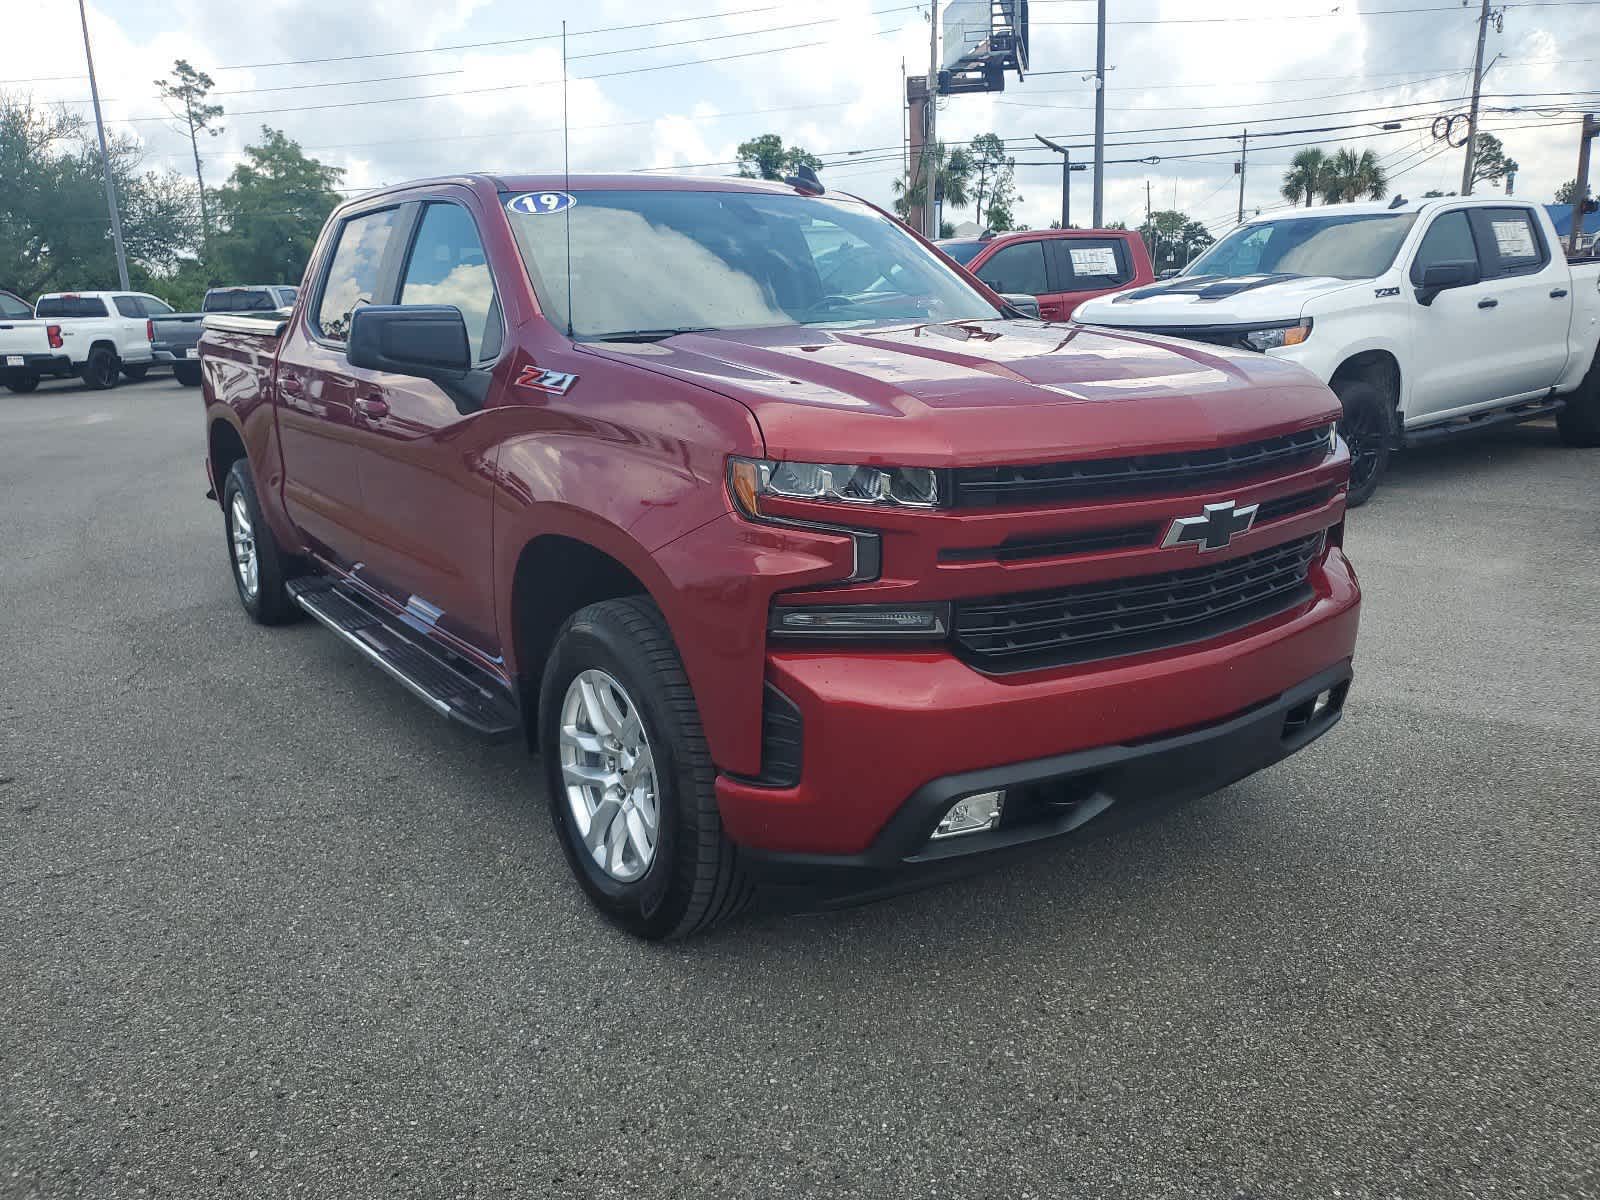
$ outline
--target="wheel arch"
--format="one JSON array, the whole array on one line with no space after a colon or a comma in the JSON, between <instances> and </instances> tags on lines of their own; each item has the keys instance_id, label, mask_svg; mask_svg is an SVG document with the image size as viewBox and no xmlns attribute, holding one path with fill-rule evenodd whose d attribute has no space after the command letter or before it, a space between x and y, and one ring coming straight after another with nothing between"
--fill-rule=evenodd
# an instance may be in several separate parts
<instances>
[{"instance_id":1,"label":"wheel arch","mask_svg":"<svg viewBox=\"0 0 1600 1200\"><path fill-rule=\"evenodd\" d=\"M209 424L207 441L212 480L220 502L222 488L229 470L237 460L249 458L241 431L226 417L218 415Z\"/></svg>"},{"instance_id":2,"label":"wheel arch","mask_svg":"<svg viewBox=\"0 0 1600 1200\"><path fill-rule=\"evenodd\" d=\"M1334 371L1328 385L1336 391L1339 383L1346 380L1358 379L1371 384L1382 392L1390 401L1393 426L1398 433L1405 380L1399 360L1391 350L1379 347L1366 349L1347 356Z\"/></svg>"}]
</instances>

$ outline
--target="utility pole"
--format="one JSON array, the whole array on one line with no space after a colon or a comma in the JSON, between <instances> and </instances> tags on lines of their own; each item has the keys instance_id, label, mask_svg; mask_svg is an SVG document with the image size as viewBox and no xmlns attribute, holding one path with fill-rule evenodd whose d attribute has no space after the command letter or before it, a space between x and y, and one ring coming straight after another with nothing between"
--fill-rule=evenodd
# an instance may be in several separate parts
<instances>
[{"instance_id":1,"label":"utility pole","mask_svg":"<svg viewBox=\"0 0 1600 1200\"><path fill-rule=\"evenodd\" d=\"M106 134L101 109L92 57L84 0L79 0L80 14L91 93L102 160L106 198L110 217L120 288L125 291L130 289L130 284Z\"/></svg>"},{"instance_id":2,"label":"utility pole","mask_svg":"<svg viewBox=\"0 0 1600 1200\"><path fill-rule=\"evenodd\" d=\"M1587 197L1592 140L1600 135L1600 117L1588 113L1582 120L1578 164L1574 184L1572 222L1568 240L1568 254L1575 256L1578 252L1579 242L1582 235Z\"/></svg>"},{"instance_id":3,"label":"utility pole","mask_svg":"<svg viewBox=\"0 0 1600 1200\"><path fill-rule=\"evenodd\" d=\"M1244 216L1244 202L1248 137L1248 132L1247 128L1242 131L1241 140L1241 154L1237 166L1239 177L1239 191L1237 224L1242 225Z\"/></svg>"},{"instance_id":4,"label":"utility pole","mask_svg":"<svg viewBox=\"0 0 1600 1200\"><path fill-rule=\"evenodd\" d=\"M1105 145L1106 5L1106 0L1098 0L1095 117L1094 170L1093 181L1093 227L1103 228L1103 194Z\"/></svg>"},{"instance_id":5,"label":"utility pole","mask_svg":"<svg viewBox=\"0 0 1600 1200\"><path fill-rule=\"evenodd\" d=\"M932 241L940 235L937 198L937 129L939 14L938 0L934 0L930 5L930 36L929 69L927 85L926 120L927 127L923 147L924 160L922 174L926 190L924 235Z\"/></svg>"},{"instance_id":6,"label":"utility pole","mask_svg":"<svg viewBox=\"0 0 1600 1200\"><path fill-rule=\"evenodd\" d=\"M1482 0L1478 26L1478 31L1465 158L1460 192L1463 197L1472 195L1473 172L1475 164L1475 143L1478 122L1481 84L1484 72L1483 63L1487 27L1490 15L1490 0Z\"/></svg>"}]
</instances>

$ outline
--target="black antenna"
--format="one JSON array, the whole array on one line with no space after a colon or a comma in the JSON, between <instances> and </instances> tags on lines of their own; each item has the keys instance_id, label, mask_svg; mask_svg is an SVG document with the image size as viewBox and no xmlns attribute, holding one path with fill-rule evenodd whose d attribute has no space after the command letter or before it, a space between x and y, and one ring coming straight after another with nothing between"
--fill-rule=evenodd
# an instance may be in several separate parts
<instances>
[{"instance_id":1,"label":"black antenna","mask_svg":"<svg viewBox=\"0 0 1600 1200\"><path fill-rule=\"evenodd\" d=\"M573 200L570 191L570 161L568 143L567 80L567 56L566 23L563 19L562 26L562 90L564 190L567 194L564 212L565 233L568 317L568 339L574 338L572 267L570 215Z\"/></svg>"}]
</instances>

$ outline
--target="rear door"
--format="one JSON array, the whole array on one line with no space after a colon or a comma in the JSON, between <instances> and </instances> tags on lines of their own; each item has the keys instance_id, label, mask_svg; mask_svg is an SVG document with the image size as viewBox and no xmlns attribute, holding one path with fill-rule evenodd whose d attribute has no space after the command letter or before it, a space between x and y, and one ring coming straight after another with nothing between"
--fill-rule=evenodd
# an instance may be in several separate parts
<instances>
[{"instance_id":1,"label":"rear door","mask_svg":"<svg viewBox=\"0 0 1600 1200\"><path fill-rule=\"evenodd\" d=\"M1116 238L1068 237L1048 239L1046 244L1053 259L1051 268L1061 294L1057 306L1060 320L1070 318L1078 306L1088 300L1123 288L1135 279L1135 271L1126 242Z\"/></svg>"},{"instance_id":2,"label":"rear door","mask_svg":"<svg viewBox=\"0 0 1600 1200\"><path fill-rule=\"evenodd\" d=\"M358 433L363 427L355 406L373 384L369 373L354 370L344 356L351 316L363 304L389 302L393 296L403 244L397 235L402 223L402 205L391 204L345 215L330 236L329 248L319 266L313 298L286 333L280 347L275 387L284 467L284 503L291 518L323 555L341 569L355 570L364 558L366 517L358 466Z\"/></svg>"},{"instance_id":3,"label":"rear door","mask_svg":"<svg viewBox=\"0 0 1600 1200\"><path fill-rule=\"evenodd\" d=\"M474 388L449 392L432 382L414 377L374 373L361 381L362 408L355 425L366 514L366 576L418 621L494 658L498 651L492 588L492 432L483 416L482 401L506 342L503 313L468 193L429 196L408 222L407 249L400 270L397 304L451 305L463 312L477 377Z\"/></svg>"},{"instance_id":4,"label":"rear door","mask_svg":"<svg viewBox=\"0 0 1600 1200\"><path fill-rule=\"evenodd\" d=\"M1054 287L1043 239L1031 238L1006 241L973 268L977 277L994 290L1001 293L1024 294L1036 297L1039 301L1041 317L1046 320L1062 319L1060 314L1065 298Z\"/></svg>"},{"instance_id":5,"label":"rear door","mask_svg":"<svg viewBox=\"0 0 1600 1200\"><path fill-rule=\"evenodd\" d=\"M1474 231L1486 268L1488 298L1492 300L1501 369L1500 397L1534 394L1554 385L1565 366L1568 353L1570 274L1560 250L1548 245L1536 216L1525 206L1509 205L1469 209Z\"/></svg>"}]
</instances>

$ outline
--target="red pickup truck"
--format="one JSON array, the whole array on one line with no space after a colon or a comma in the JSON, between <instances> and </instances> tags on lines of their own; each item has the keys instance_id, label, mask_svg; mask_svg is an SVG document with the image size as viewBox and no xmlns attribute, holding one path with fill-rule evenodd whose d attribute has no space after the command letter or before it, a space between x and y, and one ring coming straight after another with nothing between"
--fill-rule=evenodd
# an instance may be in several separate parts
<instances>
[{"instance_id":1,"label":"red pickup truck","mask_svg":"<svg viewBox=\"0 0 1600 1200\"><path fill-rule=\"evenodd\" d=\"M1147 250L1139 233L1126 230L1044 229L940 240L934 244L997 293L1031 295L1037 299L1040 317L1046 320L1069 320L1079 305L1097 297L1156 282Z\"/></svg>"},{"instance_id":2,"label":"red pickup truck","mask_svg":"<svg viewBox=\"0 0 1600 1200\"><path fill-rule=\"evenodd\" d=\"M242 606L264 625L309 613L442 715L488 737L524 735L542 757L551 813L573 872L599 908L642 937L684 936L735 912L762 885L838 900L863 898L947 875L1074 829L1107 811L1204 794L1297 751L1337 722L1351 678L1360 589L1342 550L1349 454L1332 430L1339 404L1308 372L1253 354L1025 320L873 205L825 193L809 174L784 184L728 179L474 175L407 184L351 200L329 218L292 315L210 315L200 345L209 469Z\"/></svg>"}]
</instances>

